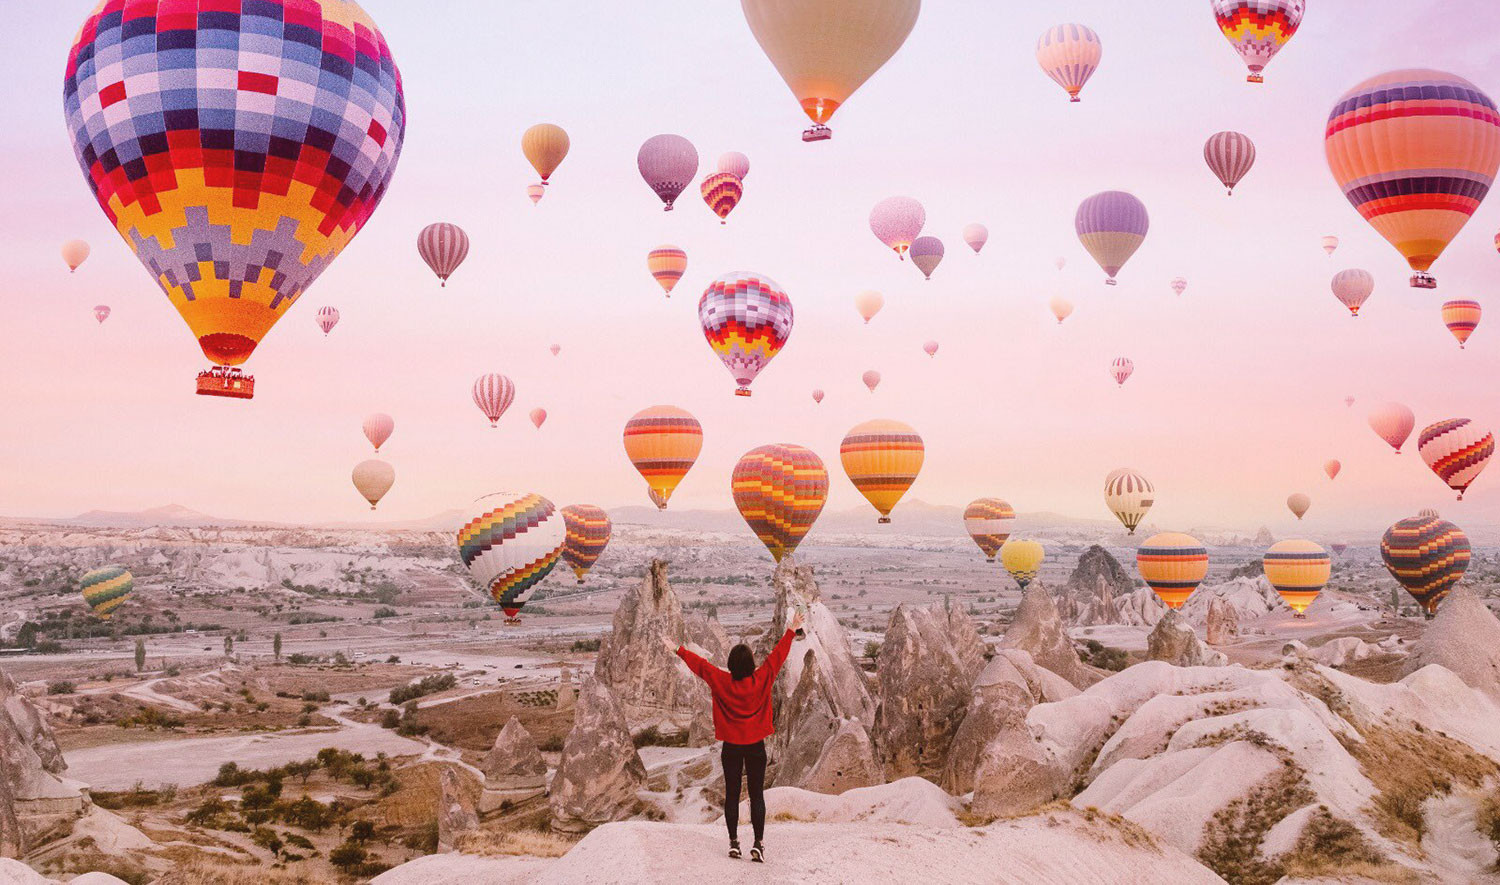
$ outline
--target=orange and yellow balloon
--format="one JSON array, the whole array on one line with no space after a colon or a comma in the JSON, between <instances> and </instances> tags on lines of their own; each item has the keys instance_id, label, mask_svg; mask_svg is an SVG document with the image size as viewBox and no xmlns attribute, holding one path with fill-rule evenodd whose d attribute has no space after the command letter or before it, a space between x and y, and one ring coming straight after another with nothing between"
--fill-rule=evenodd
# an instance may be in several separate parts
<instances>
[{"instance_id":1,"label":"orange and yellow balloon","mask_svg":"<svg viewBox=\"0 0 1500 885\"><path fill-rule=\"evenodd\" d=\"M1294 539L1276 542L1263 555L1263 568L1267 579L1283 600L1294 612L1296 617L1301 618L1328 581L1331 573L1331 561L1327 552L1320 545L1307 540Z\"/></svg>"},{"instance_id":2,"label":"orange and yellow balloon","mask_svg":"<svg viewBox=\"0 0 1500 885\"><path fill-rule=\"evenodd\" d=\"M733 470L731 488L734 502L742 517L778 563L794 551L820 514L826 501L829 483L828 474L822 460L813 452L801 446L789 444L773 444L756 448L743 455Z\"/></svg>"},{"instance_id":3,"label":"orange and yellow balloon","mask_svg":"<svg viewBox=\"0 0 1500 885\"><path fill-rule=\"evenodd\" d=\"M1446 301L1441 308L1441 316L1446 327L1458 342L1461 349L1465 347L1467 341L1479 323L1482 313L1482 308L1479 302L1467 299Z\"/></svg>"},{"instance_id":4,"label":"orange and yellow balloon","mask_svg":"<svg viewBox=\"0 0 1500 885\"><path fill-rule=\"evenodd\" d=\"M1137 567L1142 577L1167 607L1174 610L1181 608L1207 574L1209 559L1206 548L1195 538L1183 533L1167 532L1152 536L1137 550Z\"/></svg>"},{"instance_id":5,"label":"orange and yellow balloon","mask_svg":"<svg viewBox=\"0 0 1500 885\"><path fill-rule=\"evenodd\" d=\"M1015 521L1015 512L1008 502L997 498L985 497L969 502L963 514L965 529L989 562L993 562L997 553L1008 539Z\"/></svg>"},{"instance_id":6,"label":"orange and yellow balloon","mask_svg":"<svg viewBox=\"0 0 1500 885\"><path fill-rule=\"evenodd\" d=\"M623 433L623 441L627 456L646 482L659 509L665 510L672 493L695 462L702 448L703 434L701 425L696 418L684 410L671 405L656 405L638 412L627 421Z\"/></svg>"},{"instance_id":7,"label":"orange and yellow balloon","mask_svg":"<svg viewBox=\"0 0 1500 885\"><path fill-rule=\"evenodd\" d=\"M840 454L844 470L856 488L880 514L878 523L884 524L892 522L889 515L917 477L924 459L925 448L922 439L913 428L902 422L886 419L874 419L857 425L848 432L841 443Z\"/></svg>"}]
</instances>

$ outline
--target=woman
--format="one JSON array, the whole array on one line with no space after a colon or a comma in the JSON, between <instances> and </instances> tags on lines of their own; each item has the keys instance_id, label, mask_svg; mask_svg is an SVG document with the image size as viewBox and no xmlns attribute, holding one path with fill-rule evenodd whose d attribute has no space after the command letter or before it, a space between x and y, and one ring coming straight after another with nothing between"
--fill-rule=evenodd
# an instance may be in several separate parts
<instances>
[{"instance_id":1,"label":"woman","mask_svg":"<svg viewBox=\"0 0 1500 885\"><path fill-rule=\"evenodd\" d=\"M725 780L724 814L730 837L729 857L741 858L737 832L742 772L748 784L754 840L750 858L756 862L764 862L763 838L765 821L764 778L767 761L764 739L773 733L771 695L776 677L788 655L795 632L803 625L800 611L764 662L757 669L751 649L740 643L729 652L727 672L663 636L663 644L685 662L691 671L707 683L712 693L715 737L723 742L721 757Z\"/></svg>"}]
</instances>

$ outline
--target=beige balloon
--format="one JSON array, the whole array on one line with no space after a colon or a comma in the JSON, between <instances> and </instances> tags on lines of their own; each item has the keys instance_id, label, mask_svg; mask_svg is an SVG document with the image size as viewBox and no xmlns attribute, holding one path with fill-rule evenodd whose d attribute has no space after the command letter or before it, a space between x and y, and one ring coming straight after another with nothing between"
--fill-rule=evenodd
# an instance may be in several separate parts
<instances>
[{"instance_id":1,"label":"beige balloon","mask_svg":"<svg viewBox=\"0 0 1500 885\"><path fill-rule=\"evenodd\" d=\"M855 305L858 312L867 324L882 309L885 299L879 291L867 290L858 294L855 298Z\"/></svg>"},{"instance_id":2,"label":"beige balloon","mask_svg":"<svg viewBox=\"0 0 1500 885\"><path fill-rule=\"evenodd\" d=\"M389 463L378 459L370 459L361 462L354 467L352 474L352 481L357 490L370 504L371 510L375 510L378 503L393 485L395 477L394 469Z\"/></svg>"},{"instance_id":3,"label":"beige balloon","mask_svg":"<svg viewBox=\"0 0 1500 885\"><path fill-rule=\"evenodd\" d=\"M1303 493L1295 493L1289 496L1286 503L1290 511L1295 515L1297 519L1301 520L1310 507L1311 503L1310 497Z\"/></svg>"},{"instance_id":4,"label":"beige balloon","mask_svg":"<svg viewBox=\"0 0 1500 885\"><path fill-rule=\"evenodd\" d=\"M75 271L88 257L91 251L89 244L85 240L75 239L64 243L61 248L61 255L71 271Z\"/></svg>"},{"instance_id":5,"label":"beige balloon","mask_svg":"<svg viewBox=\"0 0 1500 885\"><path fill-rule=\"evenodd\" d=\"M1060 296L1053 296L1050 300L1049 305L1052 312L1060 325L1073 311L1073 305L1069 300Z\"/></svg>"}]
</instances>

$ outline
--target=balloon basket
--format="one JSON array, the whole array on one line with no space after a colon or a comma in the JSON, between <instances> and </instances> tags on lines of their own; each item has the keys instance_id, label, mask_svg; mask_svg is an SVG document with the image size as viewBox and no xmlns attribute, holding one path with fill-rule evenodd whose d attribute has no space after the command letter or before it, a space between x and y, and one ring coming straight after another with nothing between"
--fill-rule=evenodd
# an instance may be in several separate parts
<instances>
[{"instance_id":1,"label":"balloon basket","mask_svg":"<svg viewBox=\"0 0 1500 885\"><path fill-rule=\"evenodd\" d=\"M1070 103L1078 103L1082 100L1075 94L1070 96Z\"/></svg>"},{"instance_id":2,"label":"balloon basket","mask_svg":"<svg viewBox=\"0 0 1500 885\"><path fill-rule=\"evenodd\" d=\"M811 142L827 140L831 138L831 129L825 125L817 124L803 131L802 136L802 141L807 142Z\"/></svg>"},{"instance_id":3,"label":"balloon basket","mask_svg":"<svg viewBox=\"0 0 1500 885\"><path fill-rule=\"evenodd\" d=\"M1262 75L1258 73L1252 73L1247 75L1247 82L1254 83L1263 83L1264 79Z\"/></svg>"},{"instance_id":4,"label":"balloon basket","mask_svg":"<svg viewBox=\"0 0 1500 885\"><path fill-rule=\"evenodd\" d=\"M735 392L736 396L748 397L752 395L752 391L747 387L738 387Z\"/></svg>"},{"instance_id":5,"label":"balloon basket","mask_svg":"<svg viewBox=\"0 0 1500 885\"><path fill-rule=\"evenodd\" d=\"M1105 285L1112 286L1117 286L1117 281L1113 278L1107 278L1105 281Z\"/></svg>"},{"instance_id":6,"label":"balloon basket","mask_svg":"<svg viewBox=\"0 0 1500 885\"><path fill-rule=\"evenodd\" d=\"M1435 277L1427 273L1418 271L1414 273L1410 278L1410 286L1414 288L1431 289L1437 288L1437 283Z\"/></svg>"},{"instance_id":7,"label":"balloon basket","mask_svg":"<svg viewBox=\"0 0 1500 885\"><path fill-rule=\"evenodd\" d=\"M514 617L508 617L504 619L504 624L507 626L517 626L521 624L521 620L518 615Z\"/></svg>"},{"instance_id":8,"label":"balloon basket","mask_svg":"<svg viewBox=\"0 0 1500 885\"><path fill-rule=\"evenodd\" d=\"M891 524L891 519L886 516L882 516L877 520L877 524Z\"/></svg>"},{"instance_id":9,"label":"balloon basket","mask_svg":"<svg viewBox=\"0 0 1500 885\"><path fill-rule=\"evenodd\" d=\"M199 395L246 399L252 398L254 391L254 378L233 367L216 366L198 374L196 382L196 393Z\"/></svg>"}]
</instances>

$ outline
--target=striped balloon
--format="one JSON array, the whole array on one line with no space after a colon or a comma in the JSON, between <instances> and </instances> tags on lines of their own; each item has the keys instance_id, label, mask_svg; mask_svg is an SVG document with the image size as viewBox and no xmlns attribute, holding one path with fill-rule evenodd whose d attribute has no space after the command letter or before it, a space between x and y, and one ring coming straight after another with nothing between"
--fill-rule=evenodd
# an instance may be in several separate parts
<instances>
[{"instance_id":1,"label":"striped balloon","mask_svg":"<svg viewBox=\"0 0 1500 885\"><path fill-rule=\"evenodd\" d=\"M1352 268L1340 271L1333 276L1331 282L1331 289L1336 298L1349 310L1352 316L1358 317L1360 308L1373 292L1374 276L1364 269Z\"/></svg>"},{"instance_id":2,"label":"striped balloon","mask_svg":"<svg viewBox=\"0 0 1500 885\"><path fill-rule=\"evenodd\" d=\"M903 260L906 253L920 233L925 223L925 210L917 200L902 196L887 198L877 203L870 213L869 222L872 233Z\"/></svg>"},{"instance_id":3,"label":"striped balloon","mask_svg":"<svg viewBox=\"0 0 1500 885\"><path fill-rule=\"evenodd\" d=\"M1068 93L1071 102L1080 102L1079 93L1098 66L1102 55L1102 45L1096 33L1084 25L1072 23L1054 26L1045 31L1038 39L1035 55L1041 69Z\"/></svg>"},{"instance_id":4,"label":"striped balloon","mask_svg":"<svg viewBox=\"0 0 1500 885\"><path fill-rule=\"evenodd\" d=\"M989 235L987 227L980 223L969 223L962 229L962 237L966 243L976 254L980 252L987 241Z\"/></svg>"},{"instance_id":5,"label":"striped balloon","mask_svg":"<svg viewBox=\"0 0 1500 885\"><path fill-rule=\"evenodd\" d=\"M1133 360L1123 357L1118 357L1111 363L1110 372L1111 377L1116 381L1118 386L1122 387L1126 380L1133 374L1134 368Z\"/></svg>"},{"instance_id":6,"label":"striped balloon","mask_svg":"<svg viewBox=\"0 0 1500 885\"><path fill-rule=\"evenodd\" d=\"M1419 510L1418 515L1422 517L1438 518L1440 514L1435 508L1423 508Z\"/></svg>"},{"instance_id":7,"label":"striped balloon","mask_svg":"<svg viewBox=\"0 0 1500 885\"><path fill-rule=\"evenodd\" d=\"M109 620L116 609L129 599L133 591L133 576L129 570L117 565L109 565L85 573L80 580L80 590L84 601L96 616L102 620Z\"/></svg>"},{"instance_id":8,"label":"striped balloon","mask_svg":"<svg viewBox=\"0 0 1500 885\"><path fill-rule=\"evenodd\" d=\"M1104 492L1106 506L1132 535L1154 503L1154 487L1141 473L1129 468L1121 468L1111 471L1106 478Z\"/></svg>"},{"instance_id":9,"label":"striped balloon","mask_svg":"<svg viewBox=\"0 0 1500 885\"><path fill-rule=\"evenodd\" d=\"M810 393L815 403L821 403L823 400L825 395L823 389L815 389Z\"/></svg>"},{"instance_id":10,"label":"striped balloon","mask_svg":"<svg viewBox=\"0 0 1500 885\"><path fill-rule=\"evenodd\" d=\"M745 454L734 467L731 488L734 502L742 517L778 563L787 555L793 553L822 511L827 497L829 478L823 462L815 453L801 446L788 444L774 444L755 448Z\"/></svg>"},{"instance_id":11,"label":"striped balloon","mask_svg":"<svg viewBox=\"0 0 1500 885\"><path fill-rule=\"evenodd\" d=\"M1443 321L1449 331L1459 343L1461 350L1465 347L1466 342L1479 323L1482 312L1480 303L1473 300L1449 300L1442 305L1441 312Z\"/></svg>"},{"instance_id":12,"label":"striped balloon","mask_svg":"<svg viewBox=\"0 0 1500 885\"><path fill-rule=\"evenodd\" d=\"M1263 557L1263 569L1268 581L1298 618L1304 617L1305 611L1328 582L1331 572L1331 561L1327 552L1320 545L1307 540L1293 539L1278 542L1269 547Z\"/></svg>"},{"instance_id":13,"label":"striped balloon","mask_svg":"<svg viewBox=\"0 0 1500 885\"><path fill-rule=\"evenodd\" d=\"M751 272L734 272L719 277L705 289L698 306L698 315L705 338L738 384L736 395L751 396L749 386L763 369L783 349L792 331L795 315L790 299L773 279Z\"/></svg>"},{"instance_id":14,"label":"striped balloon","mask_svg":"<svg viewBox=\"0 0 1500 885\"><path fill-rule=\"evenodd\" d=\"M663 245L649 251L647 261L649 271L668 296L687 269L687 253L680 248L672 245Z\"/></svg>"},{"instance_id":15,"label":"striped balloon","mask_svg":"<svg viewBox=\"0 0 1500 885\"><path fill-rule=\"evenodd\" d=\"M1458 494L1458 500L1462 500L1464 493L1486 466L1496 450L1493 434L1466 418L1441 420L1424 428L1418 435L1418 453L1436 475Z\"/></svg>"},{"instance_id":16,"label":"striped balloon","mask_svg":"<svg viewBox=\"0 0 1500 885\"><path fill-rule=\"evenodd\" d=\"M1220 131L1209 137L1203 148L1204 160L1232 196L1233 189L1251 168L1256 156L1254 144L1248 136L1234 131Z\"/></svg>"},{"instance_id":17,"label":"striped balloon","mask_svg":"<svg viewBox=\"0 0 1500 885\"><path fill-rule=\"evenodd\" d=\"M703 434L701 424L689 412L673 406L660 405L641 410L627 421L622 435L627 456L646 481L658 508L664 510L672 493L695 462L702 448Z\"/></svg>"},{"instance_id":18,"label":"striped balloon","mask_svg":"<svg viewBox=\"0 0 1500 885\"><path fill-rule=\"evenodd\" d=\"M1368 425L1399 454L1401 447L1410 435L1414 427L1415 418L1412 410L1400 403L1387 402L1379 405L1371 411L1367 418Z\"/></svg>"},{"instance_id":19,"label":"striped balloon","mask_svg":"<svg viewBox=\"0 0 1500 885\"><path fill-rule=\"evenodd\" d=\"M492 427L496 427L499 419L511 405L515 396L515 385L507 376L497 373L490 373L479 377L473 385L472 394L475 403L489 420Z\"/></svg>"},{"instance_id":20,"label":"striped balloon","mask_svg":"<svg viewBox=\"0 0 1500 885\"><path fill-rule=\"evenodd\" d=\"M1137 564L1139 572L1163 603L1172 609L1180 609L1207 574L1209 562L1207 550L1198 540L1184 533L1167 532L1152 536L1137 551Z\"/></svg>"},{"instance_id":21,"label":"striped balloon","mask_svg":"<svg viewBox=\"0 0 1500 885\"><path fill-rule=\"evenodd\" d=\"M696 149L687 139L675 134L660 134L646 140L638 151L638 170L645 181L663 202L665 211L671 211L675 200L688 186L696 175L699 159Z\"/></svg>"},{"instance_id":22,"label":"striped balloon","mask_svg":"<svg viewBox=\"0 0 1500 885\"><path fill-rule=\"evenodd\" d=\"M1341 556L1347 548L1348 544L1344 542L1332 542L1329 546L1335 555Z\"/></svg>"},{"instance_id":23,"label":"striped balloon","mask_svg":"<svg viewBox=\"0 0 1500 885\"><path fill-rule=\"evenodd\" d=\"M364 434L374 447L374 451L378 453L380 448L392 435L394 428L394 420L390 415L383 413L372 413L364 419L362 427Z\"/></svg>"},{"instance_id":24,"label":"striped balloon","mask_svg":"<svg viewBox=\"0 0 1500 885\"><path fill-rule=\"evenodd\" d=\"M1105 191L1088 197L1080 204L1075 214L1075 230L1082 244L1107 275L1106 284L1116 285L1115 276L1142 243L1149 227L1149 216L1145 207L1135 196L1122 191Z\"/></svg>"},{"instance_id":25,"label":"striped balloon","mask_svg":"<svg viewBox=\"0 0 1500 885\"><path fill-rule=\"evenodd\" d=\"M1331 256L1337 248L1339 244L1339 237L1330 235L1321 237L1321 245L1327 256Z\"/></svg>"},{"instance_id":26,"label":"striped balloon","mask_svg":"<svg viewBox=\"0 0 1500 885\"><path fill-rule=\"evenodd\" d=\"M890 513L916 479L923 463L925 448L921 438L912 427L901 422L887 419L874 419L857 425L848 432L841 443L840 456L845 472L858 491L872 504L880 515L878 523L890 523Z\"/></svg>"},{"instance_id":27,"label":"striped balloon","mask_svg":"<svg viewBox=\"0 0 1500 885\"><path fill-rule=\"evenodd\" d=\"M993 562L997 553L1009 537L1015 521L1015 512L1007 502L1000 498L978 498L968 504L963 514L965 529L989 562Z\"/></svg>"},{"instance_id":28,"label":"striped balloon","mask_svg":"<svg viewBox=\"0 0 1500 885\"><path fill-rule=\"evenodd\" d=\"M565 522L550 500L536 494L502 492L480 497L474 504L479 513L459 530L456 540L461 559L475 581L486 590L507 615L507 623L515 623L519 612L539 584L555 567L565 544Z\"/></svg>"},{"instance_id":29,"label":"striped balloon","mask_svg":"<svg viewBox=\"0 0 1500 885\"><path fill-rule=\"evenodd\" d=\"M1174 293L1179 296L1184 292L1189 282L1183 277L1180 276L1173 279L1170 284L1170 287Z\"/></svg>"},{"instance_id":30,"label":"striped balloon","mask_svg":"<svg viewBox=\"0 0 1500 885\"><path fill-rule=\"evenodd\" d=\"M1023 591L1033 579L1035 579L1045 558L1044 546L1033 540L1009 539L1000 548L1000 556L1002 565Z\"/></svg>"},{"instance_id":31,"label":"striped balloon","mask_svg":"<svg viewBox=\"0 0 1500 885\"><path fill-rule=\"evenodd\" d=\"M924 278L930 281L930 276L942 260L945 250L943 243L936 237L924 236L918 238L912 242L909 253L916 267L924 273Z\"/></svg>"},{"instance_id":32,"label":"striped balloon","mask_svg":"<svg viewBox=\"0 0 1500 885\"><path fill-rule=\"evenodd\" d=\"M107 305L96 305L93 309L93 314L97 322L101 324L105 322L111 314L111 308Z\"/></svg>"},{"instance_id":33,"label":"striped balloon","mask_svg":"<svg viewBox=\"0 0 1500 885\"><path fill-rule=\"evenodd\" d=\"M735 207L741 199L743 192L742 180L735 174L728 172L718 172L706 177L699 187L705 203L721 218L721 224L727 224L727 216Z\"/></svg>"},{"instance_id":34,"label":"striped balloon","mask_svg":"<svg viewBox=\"0 0 1500 885\"><path fill-rule=\"evenodd\" d=\"M532 202L535 207L546 193L546 187L544 183L539 182L537 183L529 184L526 189L526 193L528 197Z\"/></svg>"},{"instance_id":35,"label":"striped balloon","mask_svg":"<svg viewBox=\"0 0 1500 885\"><path fill-rule=\"evenodd\" d=\"M1294 493L1286 499L1286 505L1296 518L1300 521L1311 506L1311 501L1310 497L1304 493Z\"/></svg>"},{"instance_id":36,"label":"striped balloon","mask_svg":"<svg viewBox=\"0 0 1500 885\"><path fill-rule=\"evenodd\" d=\"M1222 33L1250 70L1246 81L1256 83L1263 82L1262 71L1272 58L1294 35L1302 19L1305 9L1305 0L1212 0L1215 19Z\"/></svg>"},{"instance_id":37,"label":"striped balloon","mask_svg":"<svg viewBox=\"0 0 1500 885\"><path fill-rule=\"evenodd\" d=\"M441 281L442 286L465 259L469 250L469 239L466 233L456 225L444 222L427 225L418 236L419 254Z\"/></svg>"},{"instance_id":38,"label":"striped balloon","mask_svg":"<svg viewBox=\"0 0 1500 885\"><path fill-rule=\"evenodd\" d=\"M330 306L324 306L319 309L316 315L316 323L326 336L330 333L332 329L336 326L340 318L340 314L338 310Z\"/></svg>"},{"instance_id":39,"label":"striped balloon","mask_svg":"<svg viewBox=\"0 0 1500 885\"><path fill-rule=\"evenodd\" d=\"M561 349L560 345L554 343L548 346L549 352L555 357L559 355Z\"/></svg>"},{"instance_id":40,"label":"striped balloon","mask_svg":"<svg viewBox=\"0 0 1500 885\"><path fill-rule=\"evenodd\" d=\"M1382 559L1387 570L1423 607L1428 618L1434 615L1440 602L1465 573L1471 557L1471 546L1466 534L1455 525L1434 515L1403 518L1385 531L1380 547Z\"/></svg>"},{"instance_id":41,"label":"striped balloon","mask_svg":"<svg viewBox=\"0 0 1500 885\"><path fill-rule=\"evenodd\" d=\"M565 528L565 540L561 558L574 570L578 584L583 584L587 573L597 561L609 543L612 533L612 523L607 513L601 508L591 505L569 505L561 509Z\"/></svg>"},{"instance_id":42,"label":"striped balloon","mask_svg":"<svg viewBox=\"0 0 1500 885\"><path fill-rule=\"evenodd\" d=\"M1342 96L1330 112L1325 132L1325 153L1333 177L1361 215L1405 257L1414 273L1410 283L1417 288L1435 288L1436 280L1427 272L1479 206L1491 186L1500 163L1500 119L1493 101L1469 81L1448 73L1426 69L1406 69L1381 74L1361 82Z\"/></svg>"},{"instance_id":43,"label":"striped balloon","mask_svg":"<svg viewBox=\"0 0 1500 885\"><path fill-rule=\"evenodd\" d=\"M1336 459L1330 459L1324 462L1323 468L1330 480L1335 479L1341 470L1341 462Z\"/></svg>"}]
</instances>

